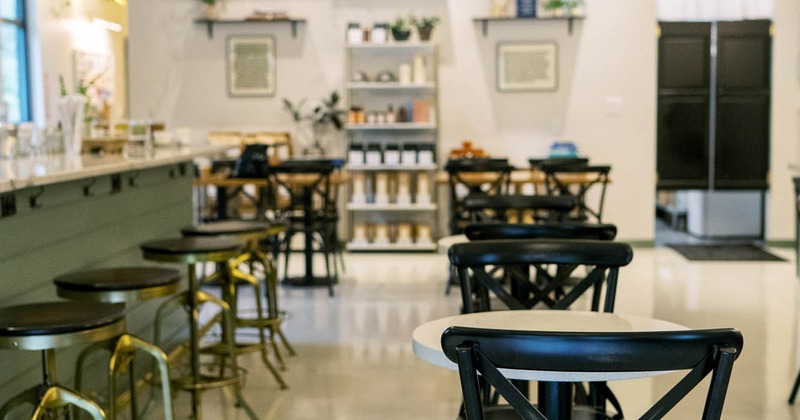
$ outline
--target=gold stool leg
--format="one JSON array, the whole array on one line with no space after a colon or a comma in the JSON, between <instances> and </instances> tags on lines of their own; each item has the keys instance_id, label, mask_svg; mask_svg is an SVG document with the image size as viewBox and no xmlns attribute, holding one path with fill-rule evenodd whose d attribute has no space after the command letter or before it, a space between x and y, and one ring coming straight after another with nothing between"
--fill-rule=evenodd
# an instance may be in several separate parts
<instances>
[{"instance_id":1,"label":"gold stool leg","mask_svg":"<svg viewBox=\"0 0 800 420\"><path fill-rule=\"evenodd\" d=\"M266 337L264 333L264 328L266 323L263 317L263 310L261 300L261 290L260 283L255 276L242 272L236 267L240 261L237 259L231 263L230 269L230 281L227 282L228 287L227 298L229 302L232 302L232 311L235 325L250 325L244 320L239 320L237 315L236 306L237 295L236 292L236 287L237 279L246 282L253 287L256 299L256 317L254 324L258 332L260 351L262 357L262 361L278 383L282 389L288 389L287 385L278 371L268 359ZM244 254L242 258L250 258L250 254Z\"/></svg>"},{"instance_id":2,"label":"gold stool leg","mask_svg":"<svg viewBox=\"0 0 800 420\"><path fill-rule=\"evenodd\" d=\"M108 418L112 420L115 419L116 411L115 403L116 399L116 382L115 378L119 372L132 363L137 349L152 356L154 362L158 367L161 380L162 397L164 406L164 420L172 420L174 415L173 411L166 354L158 347L150 344L134 336L125 334L117 340L116 346L109 363L109 380L108 384L110 400ZM135 379L132 382L131 397L132 413L133 418L139 418L136 411L135 384ZM129 372L132 379L133 377L133 372Z\"/></svg>"},{"instance_id":3,"label":"gold stool leg","mask_svg":"<svg viewBox=\"0 0 800 420\"><path fill-rule=\"evenodd\" d=\"M106 417L102 409L94 402L76 392L70 390L59 386L51 386L47 390L42 398L39 402L31 420L37 420L42 416L47 414L48 411L65 407L70 405L78 408L88 413L95 420L104 420Z\"/></svg>"},{"instance_id":4,"label":"gold stool leg","mask_svg":"<svg viewBox=\"0 0 800 420\"><path fill-rule=\"evenodd\" d=\"M278 307L277 288L277 267L273 261L260 251L256 251L255 254L265 269L265 276L267 303L268 318L276 320L271 327L271 334L274 342L274 334L277 334L290 356L295 356L296 352L286 338L281 328L281 315ZM276 346L276 353L280 353Z\"/></svg>"},{"instance_id":5,"label":"gold stool leg","mask_svg":"<svg viewBox=\"0 0 800 420\"><path fill-rule=\"evenodd\" d=\"M221 308L223 315L222 321L223 335L230 359L231 367L235 375L242 375L242 372L238 365L236 346L234 338L234 316L228 303L205 292L199 290L195 292L196 300L198 304L209 302L216 304ZM241 391L242 380L239 380L232 384L237 401L235 406L243 408L248 415L254 420L259 420L257 415L245 400ZM197 346L193 346L193 359L196 351L199 358L199 352ZM193 360L191 363L199 368L199 360ZM194 373L199 381L199 370Z\"/></svg>"}]
</instances>

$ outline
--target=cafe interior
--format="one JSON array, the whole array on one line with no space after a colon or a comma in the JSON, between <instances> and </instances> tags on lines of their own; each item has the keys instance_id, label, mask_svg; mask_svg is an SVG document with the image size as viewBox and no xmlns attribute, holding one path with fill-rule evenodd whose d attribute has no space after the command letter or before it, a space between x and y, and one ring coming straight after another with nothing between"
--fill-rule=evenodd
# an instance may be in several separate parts
<instances>
[{"instance_id":1,"label":"cafe interior","mask_svg":"<svg viewBox=\"0 0 800 420\"><path fill-rule=\"evenodd\" d=\"M800 365L798 229L800 194L800 3L796 0L407 0L0 0L0 320L0 418L195 419L588 419L657 418L796 419Z\"/></svg>"}]
</instances>

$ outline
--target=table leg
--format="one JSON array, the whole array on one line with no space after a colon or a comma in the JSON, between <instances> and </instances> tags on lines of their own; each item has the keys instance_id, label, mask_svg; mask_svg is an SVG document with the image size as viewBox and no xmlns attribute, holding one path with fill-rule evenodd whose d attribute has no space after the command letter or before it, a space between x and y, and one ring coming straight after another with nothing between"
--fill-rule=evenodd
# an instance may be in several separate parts
<instances>
[{"instance_id":1,"label":"table leg","mask_svg":"<svg viewBox=\"0 0 800 420\"><path fill-rule=\"evenodd\" d=\"M216 212L217 220L224 220L228 218L227 213L227 187L217 186L216 208Z\"/></svg>"},{"instance_id":2,"label":"table leg","mask_svg":"<svg viewBox=\"0 0 800 420\"><path fill-rule=\"evenodd\" d=\"M573 384L569 382L538 382L538 409L546 418L551 419L570 420L572 417L572 396Z\"/></svg>"}]
</instances>

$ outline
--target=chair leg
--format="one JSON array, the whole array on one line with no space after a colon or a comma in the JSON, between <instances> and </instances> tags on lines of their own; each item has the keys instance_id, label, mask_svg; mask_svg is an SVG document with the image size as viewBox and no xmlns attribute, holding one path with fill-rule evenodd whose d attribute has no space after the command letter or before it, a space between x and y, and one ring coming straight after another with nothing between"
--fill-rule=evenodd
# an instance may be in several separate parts
<instances>
[{"instance_id":1,"label":"chair leg","mask_svg":"<svg viewBox=\"0 0 800 420\"><path fill-rule=\"evenodd\" d=\"M31 420L36 420L47 413L50 409L57 409L71 405L80 409L88 413L95 420L104 420L106 417L104 412L96 403L74 391L58 386L49 387L38 404Z\"/></svg>"},{"instance_id":2,"label":"chair leg","mask_svg":"<svg viewBox=\"0 0 800 420\"><path fill-rule=\"evenodd\" d=\"M258 279L254 276L243 273L235 267L230 267L231 278L229 284L227 295L231 304L231 313L233 317L234 329L239 322L235 304L237 298L236 289L237 280L243 281L249 284L254 288L254 292L256 299L256 310L257 316L256 321L259 338L260 353L262 357L262 361L278 383L282 389L288 389L287 385L277 370L268 359L266 337L264 333L264 326L267 324L263 318L264 313L261 301L261 288Z\"/></svg>"},{"instance_id":3,"label":"chair leg","mask_svg":"<svg viewBox=\"0 0 800 420\"><path fill-rule=\"evenodd\" d=\"M790 396L789 400L789 404L793 405L795 402L797 394L800 389L800 372L798 372L798 374L795 380Z\"/></svg>"},{"instance_id":4,"label":"chair leg","mask_svg":"<svg viewBox=\"0 0 800 420\"><path fill-rule=\"evenodd\" d=\"M139 350L151 356L158 370L161 381L162 396L164 407L164 420L172 420L174 414L172 404L169 371L166 354L158 347L136 337L126 334L119 338L109 364L109 419L113 420L115 416L116 384L115 378L117 373L133 362L135 353ZM135 403L135 381L133 372L129 372L132 379L131 400L133 418L137 418Z\"/></svg>"},{"instance_id":5,"label":"chair leg","mask_svg":"<svg viewBox=\"0 0 800 420\"><path fill-rule=\"evenodd\" d=\"M223 335L230 359L231 368L235 375L242 375L238 365L236 346L234 336L234 316L228 303L211 295L202 291L196 291L198 303L210 302L215 304L221 308L223 316L222 319ZM250 418L254 420L258 420L258 416L249 405L244 398L241 389L241 379L232 385L236 399L236 406L244 409Z\"/></svg>"}]
</instances>

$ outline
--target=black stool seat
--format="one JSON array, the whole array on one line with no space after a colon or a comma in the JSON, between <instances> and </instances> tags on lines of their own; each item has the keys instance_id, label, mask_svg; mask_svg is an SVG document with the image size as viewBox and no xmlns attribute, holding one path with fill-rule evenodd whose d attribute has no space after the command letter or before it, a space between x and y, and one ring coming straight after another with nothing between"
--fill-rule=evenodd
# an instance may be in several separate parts
<instances>
[{"instance_id":1,"label":"black stool seat","mask_svg":"<svg viewBox=\"0 0 800 420\"><path fill-rule=\"evenodd\" d=\"M150 267L126 267L120 268L101 269L71 273L55 277L54 282L57 287L69 290L91 292L100 292L122 290L133 290L147 288L153 288L175 284L180 281L181 274L178 270Z\"/></svg>"},{"instance_id":2,"label":"black stool seat","mask_svg":"<svg viewBox=\"0 0 800 420\"><path fill-rule=\"evenodd\" d=\"M229 221L224 221L208 223L195 226L184 227L180 230L184 236L207 236L236 235L249 234L266 232L280 225L268 222L231 220Z\"/></svg>"},{"instance_id":3,"label":"black stool seat","mask_svg":"<svg viewBox=\"0 0 800 420\"><path fill-rule=\"evenodd\" d=\"M241 250L242 246L240 242L232 239L222 238L189 237L187 238L181 238L151 241L139 245L144 252L150 253L171 254L176 255L194 253L235 252Z\"/></svg>"},{"instance_id":4,"label":"black stool seat","mask_svg":"<svg viewBox=\"0 0 800 420\"><path fill-rule=\"evenodd\" d=\"M120 335L125 332L125 306L121 304L94 303L89 305L83 302L66 301L60 302L36 303L0 308L0 348L26 350L43 350L69 346L75 344L100 341Z\"/></svg>"}]
</instances>

